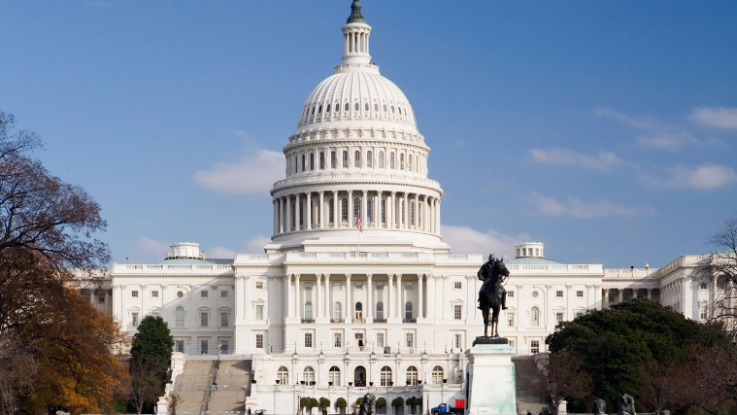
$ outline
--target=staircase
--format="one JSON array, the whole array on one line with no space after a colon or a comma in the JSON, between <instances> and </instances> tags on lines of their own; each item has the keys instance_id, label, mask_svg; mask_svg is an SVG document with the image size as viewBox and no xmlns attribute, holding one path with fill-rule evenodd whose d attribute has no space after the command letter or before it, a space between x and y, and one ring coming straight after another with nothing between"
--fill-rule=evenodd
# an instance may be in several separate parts
<instances>
[{"instance_id":1,"label":"staircase","mask_svg":"<svg viewBox=\"0 0 737 415\"><path fill-rule=\"evenodd\" d=\"M222 413L243 412L245 409L244 404L246 395L249 391L251 379L251 360L221 360L219 364L219 368L215 377L216 388L212 389L208 411L210 415L217 415Z\"/></svg>"},{"instance_id":2,"label":"staircase","mask_svg":"<svg viewBox=\"0 0 737 415\"><path fill-rule=\"evenodd\" d=\"M534 356L514 356L512 359L515 365L516 390L517 408L519 413L525 413L529 410L533 413L538 413L543 407L547 407L548 398L536 388L530 386L528 380L532 378L540 378Z\"/></svg>"},{"instance_id":3,"label":"staircase","mask_svg":"<svg viewBox=\"0 0 737 415\"><path fill-rule=\"evenodd\" d=\"M209 379L213 366L216 362L212 360L186 360L183 372L176 377L174 387L174 391L180 398L177 408L177 414L184 415L200 415L205 392L209 389Z\"/></svg>"}]
</instances>

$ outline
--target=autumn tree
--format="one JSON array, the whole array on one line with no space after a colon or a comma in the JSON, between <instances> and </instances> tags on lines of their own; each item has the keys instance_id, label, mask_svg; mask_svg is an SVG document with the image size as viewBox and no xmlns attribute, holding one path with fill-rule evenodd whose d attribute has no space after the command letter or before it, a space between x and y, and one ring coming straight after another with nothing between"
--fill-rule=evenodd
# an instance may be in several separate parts
<instances>
[{"instance_id":1,"label":"autumn tree","mask_svg":"<svg viewBox=\"0 0 737 415\"><path fill-rule=\"evenodd\" d=\"M0 111L0 380L0 412L42 414L54 407L62 407L72 412L97 412L108 409L120 379L127 377L124 368L111 352L113 346L122 340L119 330L107 316L94 310L90 304L68 288L67 284L77 270L100 267L109 261L107 246L93 236L104 230L106 224L100 215L100 208L83 189L66 183L51 174L30 154L41 146L38 134L15 128L14 116Z\"/></svg>"}]
</instances>

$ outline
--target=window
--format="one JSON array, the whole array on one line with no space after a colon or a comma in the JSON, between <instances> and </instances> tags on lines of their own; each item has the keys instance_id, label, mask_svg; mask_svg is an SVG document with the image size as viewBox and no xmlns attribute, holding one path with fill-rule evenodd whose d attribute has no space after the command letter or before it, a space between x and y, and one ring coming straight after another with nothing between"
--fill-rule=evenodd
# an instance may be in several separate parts
<instances>
[{"instance_id":1,"label":"window","mask_svg":"<svg viewBox=\"0 0 737 415\"><path fill-rule=\"evenodd\" d=\"M389 366L383 366L380 372L380 386L391 386L393 385L392 378L392 373L391 368L387 367Z\"/></svg>"},{"instance_id":2,"label":"window","mask_svg":"<svg viewBox=\"0 0 737 415\"><path fill-rule=\"evenodd\" d=\"M372 151L368 151L367 154L367 160L366 167L371 168L373 168L373 155Z\"/></svg>"},{"instance_id":3,"label":"window","mask_svg":"<svg viewBox=\"0 0 737 415\"><path fill-rule=\"evenodd\" d=\"M313 346L313 337L312 333L305 333L304 336L304 346L307 348L312 348Z\"/></svg>"},{"instance_id":4,"label":"window","mask_svg":"<svg viewBox=\"0 0 737 415\"><path fill-rule=\"evenodd\" d=\"M340 369L336 366L332 366L329 370L329 375L328 379L329 385L338 386L340 386L341 379L340 373Z\"/></svg>"},{"instance_id":5,"label":"window","mask_svg":"<svg viewBox=\"0 0 737 415\"><path fill-rule=\"evenodd\" d=\"M540 345L539 340L531 340L531 346L530 351L532 354L536 354L540 352Z\"/></svg>"},{"instance_id":6,"label":"window","mask_svg":"<svg viewBox=\"0 0 737 415\"><path fill-rule=\"evenodd\" d=\"M444 377L444 371L442 367L438 365L433 368L431 375L431 380L432 384L441 384Z\"/></svg>"},{"instance_id":7,"label":"window","mask_svg":"<svg viewBox=\"0 0 737 415\"><path fill-rule=\"evenodd\" d=\"M400 153L399 164L400 162L399 167L400 170L404 170L404 153Z\"/></svg>"},{"instance_id":8,"label":"window","mask_svg":"<svg viewBox=\"0 0 737 415\"><path fill-rule=\"evenodd\" d=\"M333 341L334 347L338 348L342 347L342 333L336 333L333 333Z\"/></svg>"},{"instance_id":9,"label":"window","mask_svg":"<svg viewBox=\"0 0 737 415\"><path fill-rule=\"evenodd\" d=\"M556 322L562 322L563 320L563 312L556 312L555 319L556 317Z\"/></svg>"},{"instance_id":10,"label":"window","mask_svg":"<svg viewBox=\"0 0 737 415\"><path fill-rule=\"evenodd\" d=\"M513 290L508 290L507 293L507 297L510 298L514 297L514 293L515 294Z\"/></svg>"},{"instance_id":11,"label":"window","mask_svg":"<svg viewBox=\"0 0 737 415\"><path fill-rule=\"evenodd\" d=\"M380 348L386 347L385 346L385 340L384 333L376 333L376 346Z\"/></svg>"},{"instance_id":12,"label":"window","mask_svg":"<svg viewBox=\"0 0 737 415\"><path fill-rule=\"evenodd\" d=\"M334 303L333 314L333 320L336 321L340 321L342 317L342 309L341 304L340 302L336 302Z\"/></svg>"},{"instance_id":13,"label":"window","mask_svg":"<svg viewBox=\"0 0 737 415\"><path fill-rule=\"evenodd\" d=\"M414 342L413 343L414 338L413 333L409 332L405 333L405 344L407 348L413 348Z\"/></svg>"},{"instance_id":14,"label":"window","mask_svg":"<svg viewBox=\"0 0 737 415\"><path fill-rule=\"evenodd\" d=\"M209 341L205 339L201 339L200 344L200 352L201 354L206 355L209 353Z\"/></svg>"},{"instance_id":15,"label":"window","mask_svg":"<svg viewBox=\"0 0 737 415\"><path fill-rule=\"evenodd\" d=\"M454 282L454 289L462 289L462 282Z\"/></svg>"},{"instance_id":16,"label":"window","mask_svg":"<svg viewBox=\"0 0 737 415\"><path fill-rule=\"evenodd\" d=\"M131 293L131 297L136 298L138 297L138 290L132 290Z\"/></svg>"},{"instance_id":17,"label":"window","mask_svg":"<svg viewBox=\"0 0 737 415\"><path fill-rule=\"evenodd\" d=\"M347 199L343 198L342 200L341 198L341 219L343 223L347 223L348 221L348 203Z\"/></svg>"},{"instance_id":18,"label":"window","mask_svg":"<svg viewBox=\"0 0 737 415\"><path fill-rule=\"evenodd\" d=\"M289 374L288 369L284 366L280 366L277 372L277 384L288 385L289 381Z\"/></svg>"},{"instance_id":19,"label":"window","mask_svg":"<svg viewBox=\"0 0 737 415\"><path fill-rule=\"evenodd\" d=\"M264 347L264 335L262 334L256 334L256 343L255 347L258 349L263 349Z\"/></svg>"},{"instance_id":20,"label":"window","mask_svg":"<svg viewBox=\"0 0 737 415\"><path fill-rule=\"evenodd\" d=\"M394 153L390 153L390 169L395 169L395 155Z\"/></svg>"},{"instance_id":21,"label":"window","mask_svg":"<svg viewBox=\"0 0 737 415\"><path fill-rule=\"evenodd\" d=\"M333 169L337 168L337 160L336 153L335 151L331 151L331 168Z\"/></svg>"},{"instance_id":22,"label":"window","mask_svg":"<svg viewBox=\"0 0 737 415\"><path fill-rule=\"evenodd\" d=\"M381 150L378 154L378 167L380 168L384 168L385 166L384 152L382 151Z\"/></svg>"},{"instance_id":23,"label":"window","mask_svg":"<svg viewBox=\"0 0 737 415\"><path fill-rule=\"evenodd\" d=\"M209 294L210 293L206 290L204 288L201 292L200 290L201 294L202 299L203 298L207 298Z\"/></svg>"},{"instance_id":24,"label":"window","mask_svg":"<svg viewBox=\"0 0 737 415\"><path fill-rule=\"evenodd\" d=\"M530 324L534 327L539 327L540 321L540 313L539 308L533 306L530 312Z\"/></svg>"},{"instance_id":25,"label":"window","mask_svg":"<svg viewBox=\"0 0 737 415\"><path fill-rule=\"evenodd\" d=\"M184 297L183 296L183 291L178 291L177 293L177 297L180 298Z\"/></svg>"},{"instance_id":26,"label":"window","mask_svg":"<svg viewBox=\"0 0 737 415\"><path fill-rule=\"evenodd\" d=\"M106 297L104 292L102 293L98 293L97 295L97 299L98 303L105 303L105 299Z\"/></svg>"},{"instance_id":27,"label":"window","mask_svg":"<svg viewBox=\"0 0 737 415\"><path fill-rule=\"evenodd\" d=\"M706 290L708 286L708 283L704 282L701 282L700 285L700 289L702 290Z\"/></svg>"},{"instance_id":28,"label":"window","mask_svg":"<svg viewBox=\"0 0 737 415\"><path fill-rule=\"evenodd\" d=\"M700 304L699 307L699 319L702 321L706 321L708 317L707 304Z\"/></svg>"},{"instance_id":29,"label":"window","mask_svg":"<svg viewBox=\"0 0 737 415\"><path fill-rule=\"evenodd\" d=\"M175 352L182 353L184 353L184 340L175 340Z\"/></svg>"},{"instance_id":30,"label":"window","mask_svg":"<svg viewBox=\"0 0 737 415\"><path fill-rule=\"evenodd\" d=\"M369 111L369 104L367 103L364 104L364 109L365 111Z\"/></svg>"},{"instance_id":31,"label":"window","mask_svg":"<svg viewBox=\"0 0 737 415\"><path fill-rule=\"evenodd\" d=\"M561 290L557 290L556 293L556 297L558 298L562 298L563 296L563 291Z\"/></svg>"},{"instance_id":32,"label":"window","mask_svg":"<svg viewBox=\"0 0 737 415\"><path fill-rule=\"evenodd\" d=\"M348 151L343 151L343 168L347 168L349 167L348 162L349 161L348 156Z\"/></svg>"},{"instance_id":33,"label":"window","mask_svg":"<svg viewBox=\"0 0 737 415\"><path fill-rule=\"evenodd\" d=\"M508 312L510 311L506 312L508 327L514 327L515 313L513 312Z\"/></svg>"},{"instance_id":34,"label":"window","mask_svg":"<svg viewBox=\"0 0 737 415\"><path fill-rule=\"evenodd\" d=\"M226 290L221 290L220 293L220 297L223 298L227 298L228 296L228 291Z\"/></svg>"},{"instance_id":35,"label":"window","mask_svg":"<svg viewBox=\"0 0 737 415\"><path fill-rule=\"evenodd\" d=\"M354 156L354 167L359 168L361 167L361 155L360 151L355 151Z\"/></svg>"},{"instance_id":36,"label":"window","mask_svg":"<svg viewBox=\"0 0 737 415\"><path fill-rule=\"evenodd\" d=\"M209 313L207 312L201 312L200 315L200 326L203 327L207 327L209 323Z\"/></svg>"},{"instance_id":37,"label":"window","mask_svg":"<svg viewBox=\"0 0 737 415\"><path fill-rule=\"evenodd\" d=\"M350 109L350 105L349 103L345 103L344 107L344 111L349 111Z\"/></svg>"},{"instance_id":38,"label":"window","mask_svg":"<svg viewBox=\"0 0 737 415\"><path fill-rule=\"evenodd\" d=\"M459 333L455 334L454 335L453 344L455 348L459 349L460 348L463 346L463 335Z\"/></svg>"},{"instance_id":39,"label":"window","mask_svg":"<svg viewBox=\"0 0 737 415\"><path fill-rule=\"evenodd\" d=\"M354 223L361 217L361 198L354 198L354 205L353 207L354 215L353 219Z\"/></svg>"},{"instance_id":40,"label":"window","mask_svg":"<svg viewBox=\"0 0 737 415\"><path fill-rule=\"evenodd\" d=\"M454 305L454 319L457 320L461 320L462 318L462 305L458 304Z\"/></svg>"},{"instance_id":41,"label":"window","mask_svg":"<svg viewBox=\"0 0 737 415\"><path fill-rule=\"evenodd\" d=\"M179 306L178 306L175 311L175 327L179 328L183 328L185 324L185 312L183 307Z\"/></svg>"},{"instance_id":42,"label":"window","mask_svg":"<svg viewBox=\"0 0 737 415\"><path fill-rule=\"evenodd\" d=\"M584 296L584 292L583 290L579 290L576 292L576 296L579 298L583 298Z\"/></svg>"},{"instance_id":43,"label":"window","mask_svg":"<svg viewBox=\"0 0 737 415\"><path fill-rule=\"evenodd\" d=\"M315 373L314 369L310 366L308 366L304 369L303 374L303 379L305 383L305 385L313 385L315 382Z\"/></svg>"},{"instance_id":44,"label":"window","mask_svg":"<svg viewBox=\"0 0 737 415\"><path fill-rule=\"evenodd\" d=\"M324 170L325 168L325 154L324 152L320 152L319 161L320 164L319 165L321 170ZM329 106L328 107L329 109Z\"/></svg>"},{"instance_id":45,"label":"window","mask_svg":"<svg viewBox=\"0 0 737 415\"><path fill-rule=\"evenodd\" d=\"M263 282L259 282L261 281L255 283L255 288L258 289L263 289Z\"/></svg>"},{"instance_id":46,"label":"window","mask_svg":"<svg viewBox=\"0 0 737 415\"><path fill-rule=\"evenodd\" d=\"M151 293L151 297L156 298L160 297L159 296L159 291L157 290L152 290Z\"/></svg>"},{"instance_id":47,"label":"window","mask_svg":"<svg viewBox=\"0 0 737 415\"><path fill-rule=\"evenodd\" d=\"M406 373L407 379L407 385L413 386L417 385L418 377L418 371L416 367L414 366L409 366Z\"/></svg>"},{"instance_id":48,"label":"window","mask_svg":"<svg viewBox=\"0 0 737 415\"><path fill-rule=\"evenodd\" d=\"M370 197L367 201L367 223L373 222L374 221L373 216L373 199L371 198Z\"/></svg>"},{"instance_id":49,"label":"window","mask_svg":"<svg viewBox=\"0 0 737 415\"><path fill-rule=\"evenodd\" d=\"M384 320L384 317L383 302L380 301L376 303L376 320L380 320L378 321Z\"/></svg>"},{"instance_id":50,"label":"window","mask_svg":"<svg viewBox=\"0 0 737 415\"><path fill-rule=\"evenodd\" d=\"M579 317L583 316L584 313L581 311L577 311L575 314L575 318L579 318Z\"/></svg>"},{"instance_id":51,"label":"window","mask_svg":"<svg viewBox=\"0 0 737 415\"><path fill-rule=\"evenodd\" d=\"M219 353L226 354L230 353L229 352L229 341L227 340L221 340L220 342L219 349Z\"/></svg>"},{"instance_id":52,"label":"window","mask_svg":"<svg viewBox=\"0 0 737 415\"><path fill-rule=\"evenodd\" d=\"M229 312L225 311L224 311L220 313L220 323L221 327L228 327L229 325Z\"/></svg>"},{"instance_id":53,"label":"window","mask_svg":"<svg viewBox=\"0 0 737 415\"><path fill-rule=\"evenodd\" d=\"M255 307L256 320L264 320L264 306L261 304L257 304Z\"/></svg>"},{"instance_id":54,"label":"window","mask_svg":"<svg viewBox=\"0 0 737 415\"><path fill-rule=\"evenodd\" d=\"M413 283L411 282L405 282L405 289L407 290L411 290L413 287Z\"/></svg>"},{"instance_id":55,"label":"window","mask_svg":"<svg viewBox=\"0 0 737 415\"><path fill-rule=\"evenodd\" d=\"M413 156L410 154L408 157L408 170L411 171L413 170Z\"/></svg>"},{"instance_id":56,"label":"window","mask_svg":"<svg viewBox=\"0 0 737 415\"><path fill-rule=\"evenodd\" d=\"M362 319L362 304L361 302L357 302L355 305L355 316L354 318L359 321L363 320Z\"/></svg>"},{"instance_id":57,"label":"window","mask_svg":"<svg viewBox=\"0 0 737 415\"><path fill-rule=\"evenodd\" d=\"M310 169L311 171L315 169L315 162L314 153L310 153Z\"/></svg>"},{"instance_id":58,"label":"window","mask_svg":"<svg viewBox=\"0 0 737 415\"><path fill-rule=\"evenodd\" d=\"M139 313L135 312L134 312L132 313L131 314L133 327L137 327L139 323Z\"/></svg>"},{"instance_id":59,"label":"window","mask_svg":"<svg viewBox=\"0 0 737 415\"><path fill-rule=\"evenodd\" d=\"M304 320L311 321L312 319L312 306L311 302L306 302L304 306Z\"/></svg>"},{"instance_id":60,"label":"window","mask_svg":"<svg viewBox=\"0 0 737 415\"><path fill-rule=\"evenodd\" d=\"M328 113L330 112L331 106L332 105L328 104L326 106L325 112Z\"/></svg>"},{"instance_id":61,"label":"window","mask_svg":"<svg viewBox=\"0 0 737 415\"><path fill-rule=\"evenodd\" d=\"M413 317L412 304L411 302L407 302L405 305L405 319L408 320L412 320Z\"/></svg>"}]
</instances>

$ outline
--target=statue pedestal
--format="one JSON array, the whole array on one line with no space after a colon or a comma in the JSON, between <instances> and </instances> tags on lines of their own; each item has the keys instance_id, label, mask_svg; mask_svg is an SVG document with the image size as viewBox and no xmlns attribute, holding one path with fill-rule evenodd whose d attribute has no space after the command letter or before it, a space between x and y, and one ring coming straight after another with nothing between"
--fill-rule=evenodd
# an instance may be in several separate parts
<instances>
[{"instance_id":1,"label":"statue pedestal","mask_svg":"<svg viewBox=\"0 0 737 415\"><path fill-rule=\"evenodd\" d=\"M511 359L514 352L506 338L490 338L478 337L473 347L465 352L469 362L466 369L467 389L467 410L466 415L517 415L516 409L515 368Z\"/></svg>"}]
</instances>

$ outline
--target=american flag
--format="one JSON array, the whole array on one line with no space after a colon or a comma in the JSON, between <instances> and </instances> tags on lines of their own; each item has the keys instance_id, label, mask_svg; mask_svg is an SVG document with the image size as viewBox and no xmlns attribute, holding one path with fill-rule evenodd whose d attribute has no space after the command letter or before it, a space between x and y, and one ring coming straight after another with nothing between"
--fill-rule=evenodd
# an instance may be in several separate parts
<instances>
[{"instance_id":1,"label":"american flag","mask_svg":"<svg viewBox=\"0 0 737 415\"><path fill-rule=\"evenodd\" d=\"M355 220L355 225L359 230L362 234L363 229L362 228L362 223L361 218L357 216Z\"/></svg>"}]
</instances>

